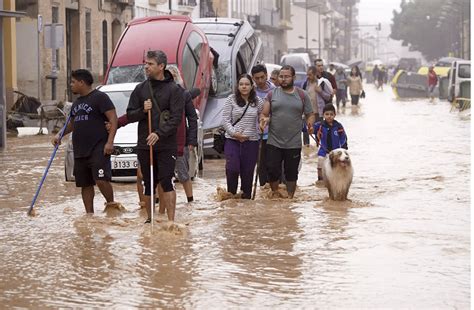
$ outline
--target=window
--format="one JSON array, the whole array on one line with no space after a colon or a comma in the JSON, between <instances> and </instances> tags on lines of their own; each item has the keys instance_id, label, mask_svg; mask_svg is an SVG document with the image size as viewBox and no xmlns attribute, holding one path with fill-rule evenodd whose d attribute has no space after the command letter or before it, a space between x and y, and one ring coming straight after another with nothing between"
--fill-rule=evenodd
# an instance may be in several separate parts
<instances>
[{"instance_id":1,"label":"window","mask_svg":"<svg viewBox=\"0 0 474 310\"><path fill-rule=\"evenodd\" d=\"M183 52L183 57L182 70L183 78L185 85L187 89L191 89L194 85L194 83L198 66L198 61L195 57L191 49L187 43L186 45Z\"/></svg>"},{"instance_id":2,"label":"window","mask_svg":"<svg viewBox=\"0 0 474 310\"><path fill-rule=\"evenodd\" d=\"M59 23L59 8L54 6L52 8L52 23ZM60 61L59 49L56 49L55 52L56 55L55 64L56 69L59 70L60 68Z\"/></svg>"},{"instance_id":3,"label":"window","mask_svg":"<svg viewBox=\"0 0 474 310\"><path fill-rule=\"evenodd\" d=\"M85 46L86 56L86 67L90 69L92 66L91 44L91 13L86 11L85 16L85 32L86 42Z\"/></svg>"},{"instance_id":4,"label":"window","mask_svg":"<svg viewBox=\"0 0 474 310\"><path fill-rule=\"evenodd\" d=\"M460 66L459 64L459 69L458 74L460 78L470 78L471 74L470 71L470 64L461 64Z\"/></svg>"},{"instance_id":5,"label":"window","mask_svg":"<svg viewBox=\"0 0 474 310\"><path fill-rule=\"evenodd\" d=\"M102 39L103 67L103 74L105 75L107 69L108 63L108 46L107 21L105 20L103 20L102 25Z\"/></svg>"},{"instance_id":6,"label":"window","mask_svg":"<svg viewBox=\"0 0 474 310\"><path fill-rule=\"evenodd\" d=\"M236 80L238 80L238 77L244 73L248 72L246 70L246 68L242 56L239 51L238 55L237 53L236 66Z\"/></svg>"},{"instance_id":7,"label":"window","mask_svg":"<svg viewBox=\"0 0 474 310\"><path fill-rule=\"evenodd\" d=\"M254 54L257 48L258 43L258 39L255 33L249 38L248 37L248 42L253 52Z\"/></svg>"},{"instance_id":8,"label":"window","mask_svg":"<svg viewBox=\"0 0 474 310\"><path fill-rule=\"evenodd\" d=\"M247 68L251 65L253 56L253 53L251 49L249 44L245 41L240 48L239 51L240 56L243 63L244 72L241 73L245 73Z\"/></svg>"},{"instance_id":9,"label":"window","mask_svg":"<svg viewBox=\"0 0 474 310\"><path fill-rule=\"evenodd\" d=\"M200 61L200 56L203 43L203 40L201 36L197 33L193 31L194 32L191 32L189 37L187 43L195 56L196 57L198 62Z\"/></svg>"},{"instance_id":10,"label":"window","mask_svg":"<svg viewBox=\"0 0 474 310\"><path fill-rule=\"evenodd\" d=\"M183 57L182 70L183 78L185 85L187 89L191 89L194 85L197 71L199 64L201 51L203 43L202 37L197 33L193 31L190 34L183 52Z\"/></svg>"}]
</instances>

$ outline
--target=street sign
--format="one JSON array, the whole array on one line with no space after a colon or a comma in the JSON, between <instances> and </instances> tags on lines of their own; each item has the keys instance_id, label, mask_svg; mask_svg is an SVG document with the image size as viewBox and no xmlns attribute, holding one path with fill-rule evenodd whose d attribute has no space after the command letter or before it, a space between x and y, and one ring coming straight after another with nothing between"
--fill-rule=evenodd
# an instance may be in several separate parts
<instances>
[{"instance_id":1,"label":"street sign","mask_svg":"<svg viewBox=\"0 0 474 310\"><path fill-rule=\"evenodd\" d=\"M44 40L45 48L49 48L54 49L62 48L64 45L64 28L62 24L52 23L54 24L45 24L44 27Z\"/></svg>"}]
</instances>

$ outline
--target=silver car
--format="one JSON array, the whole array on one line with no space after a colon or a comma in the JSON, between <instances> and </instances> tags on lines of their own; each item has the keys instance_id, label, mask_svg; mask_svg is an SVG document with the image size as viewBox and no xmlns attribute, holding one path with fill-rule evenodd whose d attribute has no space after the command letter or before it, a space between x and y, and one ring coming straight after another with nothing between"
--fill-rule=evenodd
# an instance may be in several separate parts
<instances>
[{"instance_id":1,"label":"silver car","mask_svg":"<svg viewBox=\"0 0 474 310\"><path fill-rule=\"evenodd\" d=\"M233 91L236 85L237 77L244 73L250 73L252 67L262 61L263 57L262 43L260 38L251 25L247 21L229 18L202 18L194 20L194 23L205 32L210 45L218 53L218 67L215 73L217 81L215 89L209 95L203 117L204 141L204 153L210 155L219 155L212 149L213 143L213 133L218 131L221 126L222 120L222 112L225 100Z\"/></svg>"}]
</instances>

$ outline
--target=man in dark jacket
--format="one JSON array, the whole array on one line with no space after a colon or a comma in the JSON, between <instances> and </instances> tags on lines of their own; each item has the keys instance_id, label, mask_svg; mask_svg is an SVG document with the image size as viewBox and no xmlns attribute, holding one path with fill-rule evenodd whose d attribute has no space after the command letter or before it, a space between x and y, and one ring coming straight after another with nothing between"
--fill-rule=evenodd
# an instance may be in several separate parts
<instances>
[{"instance_id":1,"label":"man in dark jacket","mask_svg":"<svg viewBox=\"0 0 474 310\"><path fill-rule=\"evenodd\" d=\"M184 105L183 92L173 80L171 73L165 69L167 64L167 55L162 51L148 51L145 60L145 71L148 79L137 85L131 95L127 109L127 117L130 123L138 121L138 133L137 154L142 170L145 187L145 202L148 218L145 223L151 223L151 189L151 182L149 146L153 146L153 179L157 181L164 191L160 204L165 206L169 221L174 221L176 202L176 193L172 182L177 154L177 129L182 120ZM164 113L169 110L169 117L167 121L160 124L160 114ZM152 115L152 126L150 135L148 125L148 110Z\"/></svg>"}]
</instances>

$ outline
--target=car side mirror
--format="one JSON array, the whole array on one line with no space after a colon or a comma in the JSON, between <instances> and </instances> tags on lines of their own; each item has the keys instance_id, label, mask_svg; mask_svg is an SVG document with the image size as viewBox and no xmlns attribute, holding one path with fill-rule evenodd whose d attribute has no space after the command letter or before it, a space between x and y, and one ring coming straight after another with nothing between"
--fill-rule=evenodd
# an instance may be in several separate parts
<instances>
[{"instance_id":1,"label":"car side mirror","mask_svg":"<svg viewBox=\"0 0 474 310\"><path fill-rule=\"evenodd\" d=\"M190 91L190 92L192 99L194 99L200 95L201 93L200 89L198 88L192 88Z\"/></svg>"}]
</instances>

